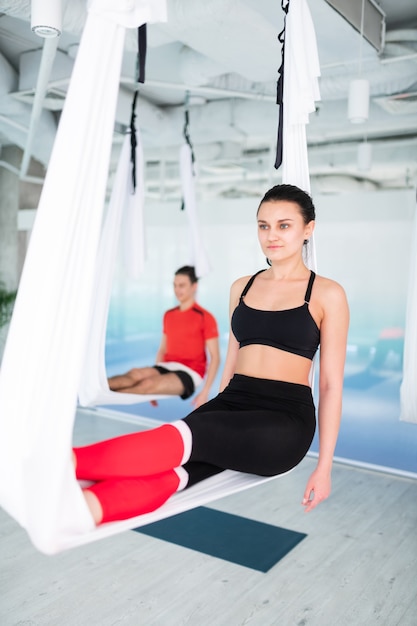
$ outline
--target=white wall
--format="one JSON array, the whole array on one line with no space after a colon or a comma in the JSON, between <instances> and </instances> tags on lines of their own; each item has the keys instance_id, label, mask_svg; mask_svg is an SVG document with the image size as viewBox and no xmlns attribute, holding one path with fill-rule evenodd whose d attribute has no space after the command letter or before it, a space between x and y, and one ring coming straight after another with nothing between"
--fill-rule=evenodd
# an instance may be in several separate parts
<instances>
[{"instance_id":1,"label":"white wall","mask_svg":"<svg viewBox=\"0 0 417 626\"><path fill-rule=\"evenodd\" d=\"M372 344L383 327L404 325L405 306L411 238L411 224L415 209L415 190L395 190L378 192L315 196L316 214L316 241L318 272L339 281L346 289L351 307L351 340ZM118 325L120 332L159 332L162 311L175 304L172 288L173 273L180 266L192 262L187 219L179 204L147 202L145 215L147 259L144 274L136 284L123 279L123 270L119 269L115 290L116 299L112 311L118 311L126 322ZM232 282L239 276L253 273L266 265L257 240L256 214L259 198L198 203L198 209L201 231L212 269L211 273L200 280L198 300L217 316L223 332L227 331L229 290ZM108 331L116 330L111 320Z\"/></svg>"},{"instance_id":2,"label":"white wall","mask_svg":"<svg viewBox=\"0 0 417 626\"><path fill-rule=\"evenodd\" d=\"M392 326L404 326L406 297L408 285L412 223L416 208L415 189L361 193L353 193L334 196L319 196L315 198L317 210L317 220L316 235L318 272L340 281L346 290L351 308L350 338L354 341L373 343L382 328Z\"/></svg>"}]
</instances>

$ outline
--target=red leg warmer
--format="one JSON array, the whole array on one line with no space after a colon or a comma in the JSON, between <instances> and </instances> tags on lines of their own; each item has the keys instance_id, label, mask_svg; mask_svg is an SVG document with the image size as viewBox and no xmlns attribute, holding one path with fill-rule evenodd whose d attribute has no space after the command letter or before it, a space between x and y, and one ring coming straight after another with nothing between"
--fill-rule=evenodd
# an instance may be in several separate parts
<instances>
[{"instance_id":1,"label":"red leg warmer","mask_svg":"<svg viewBox=\"0 0 417 626\"><path fill-rule=\"evenodd\" d=\"M83 479L97 481L115 478L146 476L161 473L181 465L184 452L184 445L180 432L169 423L154 429L125 435L90 445L73 449L76 456L76 475L78 479Z\"/></svg>"},{"instance_id":2,"label":"red leg warmer","mask_svg":"<svg viewBox=\"0 0 417 626\"><path fill-rule=\"evenodd\" d=\"M141 478L111 479L98 482L87 489L94 493L100 502L103 512L102 523L125 519L151 512L163 505L173 493L177 492L180 482L179 478L174 469L170 471L155 475Z\"/></svg>"}]
</instances>

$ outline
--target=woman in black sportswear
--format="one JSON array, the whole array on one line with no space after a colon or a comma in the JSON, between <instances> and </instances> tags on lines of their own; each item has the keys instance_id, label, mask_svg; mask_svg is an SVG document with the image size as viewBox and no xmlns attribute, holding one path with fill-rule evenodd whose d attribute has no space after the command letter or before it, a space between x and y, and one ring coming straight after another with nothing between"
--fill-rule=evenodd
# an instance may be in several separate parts
<instances>
[{"instance_id":1,"label":"woman in black sportswear","mask_svg":"<svg viewBox=\"0 0 417 626\"><path fill-rule=\"evenodd\" d=\"M259 243L271 267L256 274L238 279L232 284L230 300L231 332L219 395L180 420L149 430L74 449L74 461L77 477L94 482L84 490L86 501L97 524L147 513L159 507L174 493L221 471L229 469L266 476L278 475L295 467L305 456L312 442L316 425L315 408L309 383L312 360L319 346L319 403L318 407L319 453L317 465L306 485L302 501L307 512L330 495L332 462L341 418L342 390L349 315L344 289L334 281L314 274L304 263L303 250L314 231L315 211L311 196L293 185L277 185L267 192L259 205L257 217Z\"/></svg>"}]
</instances>

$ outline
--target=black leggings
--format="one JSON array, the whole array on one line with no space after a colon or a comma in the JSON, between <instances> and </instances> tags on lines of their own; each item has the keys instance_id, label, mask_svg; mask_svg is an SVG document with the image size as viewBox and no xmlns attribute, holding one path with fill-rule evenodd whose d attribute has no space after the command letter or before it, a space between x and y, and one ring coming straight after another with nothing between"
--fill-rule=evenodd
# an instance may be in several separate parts
<instances>
[{"instance_id":1,"label":"black leggings","mask_svg":"<svg viewBox=\"0 0 417 626\"><path fill-rule=\"evenodd\" d=\"M230 469L265 476L271 476L283 473L295 467L304 457L308 451L313 439L316 425L314 404L310 387L298 384L254 378L236 374L222 393L190 414L183 420L189 427L192 433L192 452L189 460L184 466L189 475L188 486L226 469Z\"/></svg>"},{"instance_id":2,"label":"black leggings","mask_svg":"<svg viewBox=\"0 0 417 626\"><path fill-rule=\"evenodd\" d=\"M191 455L185 452L186 443L180 420L177 424L166 424L150 430L131 434L75 449L77 478L93 481L93 485L87 487L98 499L102 509L102 521L106 522L147 513L159 507L175 492L227 469L267 476L277 475L292 469L303 459L311 444L315 430L315 411L310 388L303 385L253 378L236 374L226 389L214 399L194 411L183 420L191 431ZM189 475L186 483L179 467L183 461L185 453L188 460L183 466Z\"/></svg>"}]
</instances>

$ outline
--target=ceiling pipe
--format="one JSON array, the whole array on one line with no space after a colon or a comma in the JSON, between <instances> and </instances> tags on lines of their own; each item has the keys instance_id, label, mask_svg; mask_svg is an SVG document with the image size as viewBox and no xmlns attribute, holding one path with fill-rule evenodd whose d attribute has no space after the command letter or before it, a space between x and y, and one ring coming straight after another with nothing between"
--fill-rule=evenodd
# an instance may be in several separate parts
<instances>
[{"instance_id":1,"label":"ceiling pipe","mask_svg":"<svg viewBox=\"0 0 417 626\"><path fill-rule=\"evenodd\" d=\"M175 82L147 79L145 89L154 87L174 91L182 90L188 91L192 94L200 94L204 96L215 96L276 103L276 83L255 83L239 81L240 89L216 86L215 84L205 85L182 84ZM366 72L370 82L371 95L390 94L405 90L415 83L416 75L415 65L411 56L407 58L409 63L403 61L393 77L382 65L382 61L375 59L370 63L366 63ZM338 75L321 76L320 89L323 100L337 100L346 98L346 85L347 81L353 80L357 75L352 62L351 66L345 63L345 72ZM123 77L123 81L126 85L134 83L133 79Z\"/></svg>"},{"instance_id":2,"label":"ceiling pipe","mask_svg":"<svg viewBox=\"0 0 417 626\"><path fill-rule=\"evenodd\" d=\"M26 133L28 132L28 127L21 124L17 122L6 116L0 114L0 122L2 122L11 127L15 128L20 131Z\"/></svg>"},{"instance_id":3,"label":"ceiling pipe","mask_svg":"<svg viewBox=\"0 0 417 626\"><path fill-rule=\"evenodd\" d=\"M6 145L17 145L23 152L27 141L32 107L24 101L20 100L13 95L19 85L19 75L0 52L0 129L3 136L2 143ZM45 165L49 162L49 156L56 130L56 121L50 112L43 110L38 129L36 140L33 145L32 157ZM40 54L36 67L38 69L40 62L41 56Z\"/></svg>"},{"instance_id":4,"label":"ceiling pipe","mask_svg":"<svg viewBox=\"0 0 417 626\"><path fill-rule=\"evenodd\" d=\"M232 89L213 87L207 85L205 86L198 86L191 84L181 84L173 82L148 79L146 81L146 87L153 87L176 91L180 90L188 91L193 94L209 95L227 97L235 97L240 99L244 99L260 101L267 101L272 103L276 103L276 95ZM133 84L134 80L124 79L125 84Z\"/></svg>"},{"instance_id":5,"label":"ceiling pipe","mask_svg":"<svg viewBox=\"0 0 417 626\"><path fill-rule=\"evenodd\" d=\"M56 53L58 44L58 38L49 38L44 40L43 50L36 87L35 96L33 103L28 135L21 165L21 177L26 176L32 154L32 147L39 120L42 113L43 104L48 87L48 83Z\"/></svg>"}]
</instances>

